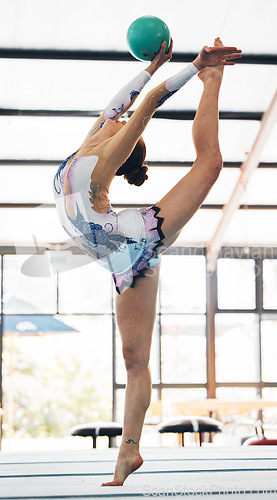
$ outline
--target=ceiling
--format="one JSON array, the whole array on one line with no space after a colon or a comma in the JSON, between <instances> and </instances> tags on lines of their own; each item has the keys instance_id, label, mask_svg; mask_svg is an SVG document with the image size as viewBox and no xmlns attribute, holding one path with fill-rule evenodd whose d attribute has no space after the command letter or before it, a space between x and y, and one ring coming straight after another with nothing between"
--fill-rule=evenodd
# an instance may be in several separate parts
<instances>
[{"instance_id":1,"label":"ceiling","mask_svg":"<svg viewBox=\"0 0 277 500\"><path fill-rule=\"evenodd\" d=\"M212 239L221 218L223 206L228 203L240 175L240 166L246 159L259 132L262 114L269 108L277 88L277 0L173 0L169 1L157 0L135 2L104 0L100 3L92 0L0 0L2 23L0 34L0 173L0 247L45 246L65 241L67 237L59 223L53 203L52 190L52 179L59 163L79 147L95 119L118 90L147 65L132 58L127 49L126 32L131 22L138 17L149 14L161 17L169 26L174 42L174 57L154 75L149 85L153 86L180 70L205 44L212 45L215 37L220 36L226 45L235 45L243 50L243 57L238 65L226 68L220 99L220 143L224 161L223 172L199 211L187 225L177 241L177 245L205 246ZM188 171L195 157L191 135L192 119L201 95L202 84L196 77L162 106L144 133L150 174L148 181L140 188L130 186L121 178L115 178L110 195L112 204L118 208L136 204L142 206L156 202ZM260 165L253 173L240 201L240 209L236 210L223 236L222 245L254 245L277 246L277 123L271 129L259 158ZM137 107L145 93L141 94L133 109Z\"/></svg>"}]
</instances>

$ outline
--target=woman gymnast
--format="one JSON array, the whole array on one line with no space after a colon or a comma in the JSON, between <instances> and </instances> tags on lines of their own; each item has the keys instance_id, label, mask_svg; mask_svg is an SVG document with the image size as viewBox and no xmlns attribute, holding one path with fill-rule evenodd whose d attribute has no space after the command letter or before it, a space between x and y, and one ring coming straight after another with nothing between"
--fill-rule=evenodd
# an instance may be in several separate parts
<instances>
[{"instance_id":1,"label":"woman gymnast","mask_svg":"<svg viewBox=\"0 0 277 500\"><path fill-rule=\"evenodd\" d=\"M182 229L199 208L220 173L222 162L218 139L218 97L225 65L236 64L232 60L240 57L242 52L235 47L224 47L218 37L212 47L204 47L194 61L186 66L181 72L165 81L149 92L127 122L118 120L132 105L143 88L158 68L172 58L172 39L168 53L165 53L166 42L162 43L160 51L147 68L141 72L118 93L97 120L78 150L66 159L59 168L54 179L54 196L60 220L65 230L82 250L111 272L116 286L116 314L123 347L122 351L127 372L127 381L122 439L113 480L102 486L118 486L123 484L128 475L140 467L144 462L138 450L145 414L151 400L151 376L149 368L149 359L152 335L156 312L156 301L159 278L160 254L174 242ZM129 183L139 186L147 179L147 167L143 166L146 152L144 141L141 136L150 119L161 104L176 92L197 73L205 86L193 124L192 134L196 152L196 159L191 170L155 205L141 209L126 209L116 213L110 204L108 197L110 185L116 175L123 175Z\"/></svg>"}]
</instances>

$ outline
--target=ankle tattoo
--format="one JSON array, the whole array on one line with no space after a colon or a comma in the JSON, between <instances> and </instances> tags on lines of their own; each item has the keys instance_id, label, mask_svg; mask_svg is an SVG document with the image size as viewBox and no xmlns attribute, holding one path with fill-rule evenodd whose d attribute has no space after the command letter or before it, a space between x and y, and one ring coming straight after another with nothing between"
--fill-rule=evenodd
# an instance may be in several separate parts
<instances>
[{"instance_id":1,"label":"ankle tattoo","mask_svg":"<svg viewBox=\"0 0 277 500\"><path fill-rule=\"evenodd\" d=\"M125 442L128 444L132 444L130 443L137 444L137 442L133 441L135 440L129 439L129 440Z\"/></svg>"}]
</instances>

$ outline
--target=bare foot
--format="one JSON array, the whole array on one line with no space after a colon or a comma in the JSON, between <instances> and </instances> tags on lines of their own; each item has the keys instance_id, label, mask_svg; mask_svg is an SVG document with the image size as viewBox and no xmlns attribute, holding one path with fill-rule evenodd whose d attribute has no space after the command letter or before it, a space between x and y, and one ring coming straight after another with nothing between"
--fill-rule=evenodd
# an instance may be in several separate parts
<instances>
[{"instance_id":1,"label":"bare foot","mask_svg":"<svg viewBox=\"0 0 277 500\"><path fill-rule=\"evenodd\" d=\"M217 78L221 81L223 77L223 73L224 67L223 65L219 65L221 66L207 67L205 68L198 73L198 77L205 83L209 78ZM223 44L220 38L218 38L220 37L216 38L214 42L214 46L223 46Z\"/></svg>"},{"instance_id":2,"label":"bare foot","mask_svg":"<svg viewBox=\"0 0 277 500\"><path fill-rule=\"evenodd\" d=\"M125 480L130 474L136 470L143 464L143 460L140 454L136 455L126 456L119 457L116 465L113 482L102 483L101 487L102 486L122 486Z\"/></svg>"}]
</instances>

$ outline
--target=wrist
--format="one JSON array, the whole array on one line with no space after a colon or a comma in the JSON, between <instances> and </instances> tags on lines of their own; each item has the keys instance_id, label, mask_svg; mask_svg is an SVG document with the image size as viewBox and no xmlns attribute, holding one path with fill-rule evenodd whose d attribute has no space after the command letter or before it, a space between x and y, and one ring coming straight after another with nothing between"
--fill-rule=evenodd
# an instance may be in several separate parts
<instances>
[{"instance_id":1,"label":"wrist","mask_svg":"<svg viewBox=\"0 0 277 500\"><path fill-rule=\"evenodd\" d=\"M192 63L200 72L203 68L204 69L205 66L202 65L200 61L200 55L198 55L192 62Z\"/></svg>"},{"instance_id":2,"label":"wrist","mask_svg":"<svg viewBox=\"0 0 277 500\"><path fill-rule=\"evenodd\" d=\"M152 61L150 65L146 68L146 71L150 73L152 75L157 71L160 66L156 63Z\"/></svg>"}]
</instances>

